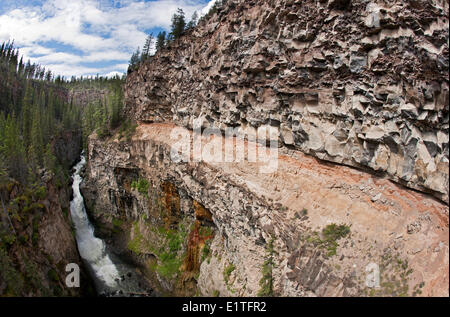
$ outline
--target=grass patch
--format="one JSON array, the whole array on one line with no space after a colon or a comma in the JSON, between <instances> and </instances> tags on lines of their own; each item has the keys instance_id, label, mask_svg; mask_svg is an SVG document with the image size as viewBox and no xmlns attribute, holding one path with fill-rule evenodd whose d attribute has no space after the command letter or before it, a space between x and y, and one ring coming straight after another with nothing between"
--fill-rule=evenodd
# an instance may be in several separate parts
<instances>
[{"instance_id":1,"label":"grass patch","mask_svg":"<svg viewBox=\"0 0 450 317\"><path fill-rule=\"evenodd\" d=\"M187 231L185 226L182 222L178 226L177 230L166 230L160 227L159 232L165 235L164 240L164 245L160 248L164 251L158 255L158 264L156 270L160 275L167 278L171 278L180 272L180 266L183 264L184 256L179 254L182 249L187 237Z\"/></svg>"}]
</instances>

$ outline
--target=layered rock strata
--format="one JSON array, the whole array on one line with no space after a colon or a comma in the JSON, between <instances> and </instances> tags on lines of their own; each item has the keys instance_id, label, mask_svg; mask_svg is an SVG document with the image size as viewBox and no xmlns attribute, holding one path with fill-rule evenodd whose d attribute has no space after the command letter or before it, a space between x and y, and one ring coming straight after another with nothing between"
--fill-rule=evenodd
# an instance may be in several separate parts
<instances>
[{"instance_id":1,"label":"layered rock strata","mask_svg":"<svg viewBox=\"0 0 450 317\"><path fill-rule=\"evenodd\" d=\"M171 135L175 126L171 124L140 125L130 143L115 138L105 141L92 134L89 140L89 181L83 192L94 217L104 225L117 226L117 219L128 221L129 227L120 224L122 233L113 234L122 241L124 254L128 250L141 260L143 270L152 271L161 289L173 295L182 286L188 272L196 273L191 278L200 295L243 296L262 295L264 282L270 281L273 286L271 294L282 296L395 296L416 295L433 296L448 295L449 257L448 206L422 193L411 190L384 179L348 167L328 164L294 150L280 154L277 171L273 173L260 173L260 164L246 160L232 163L208 162L174 162L170 151L176 141ZM161 268L166 256L153 245L162 246L168 238L157 238L163 230L179 228L180 223L186 223L189 228L182 239L180 270L168 279ZM200 214L209 214L210 220L205 223L211 228L207 254L196 259L197 270L187 270L190 246L196 230L195 221L206 220ZM367 287L368 271L374 264L381 271L379 288ZM328 231L337 229L334 223L349 231L341 237L329 239ZM144 191L133 188L132 180L147 179L149 186ZM236 139L236 148L264 150L249 146L253 143ZM220 145L225 141L220 136L202 140ZM269 275L266 269L269 258L272 264ZM203 245L195 252L203 254Z\"/></svg>"},{"instance_id":2,"label":"layered rock strata","mask_svg":"<svg viewBox=\"0 0 450 317\"><path fill-rule=\"evenodd\" d=\"M203 127L237 127L244 135L253 136L260 127L271 126L278 130L274 136L284 145L325 160L372 171L412 188L431 193L448 203L449 140L448 15L448 1L429 0L413 1L322 0L295 1L291 0L261 1L229 0L224 8L160 52L150 61L128 76L125 93L128 114L140 122L172 122L191 129L198 120Z\"/></svg>"}]
</instances>

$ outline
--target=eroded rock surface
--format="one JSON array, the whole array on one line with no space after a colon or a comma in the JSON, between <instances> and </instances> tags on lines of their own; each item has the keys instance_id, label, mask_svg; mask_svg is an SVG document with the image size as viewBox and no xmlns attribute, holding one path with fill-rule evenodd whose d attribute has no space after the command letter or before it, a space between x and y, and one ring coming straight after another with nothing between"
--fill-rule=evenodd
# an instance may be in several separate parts
<instances>
[{"instance_id":1,"label":"eroded rock surface","mask_svg":"<svg viewBox=\"0 0 450 317\"><path fill-rule=\"evenodd\" d=\"M322 159L377 172L404 185L433 194L448 203L449 146L448 1L429 0L413 1L372 1L362 0L340 1L305 1L283 0L267 1L229 0L225 8L155 56L152 60L128 76L125 92L128 114L140 122L159 122L172 121L181 126L192 128L195 120L200 119L203 127L238 127L243 134L254 135L260 126L276 127L280 143Z\"/></svg>"},{"instance_id":2,"label":"eroded rock surface","mask_svg":"<svg viewBox=\"0 0 450 317\"><path fill-rule=\"evenodd\" d=\"M160 292L172 295L245 296L269 295L290 296L448 296L449 271L448 170L449 89L448 70L448 1L366 1L228 0L226 6L127 76L125 113L140 125L128 142L119 134L105 140L93 134L89 140L89 164L87 181L83 190L89 210L99 226L99 233L110 238L117 251L139 265ZM201 161L177 162L171 159L174 129L181 129L198 139L221 145L227 138L217 134L206 139L190 132L198 123L201 127L236 128L246 139L236 138L236 147L264 151L263 147L253 147L253 140L260 127L271 127L277 132L270 136L281 144L277 169L269 173L260 173L261 165L247 160L230 163ZM373 270L380 272L379 287L368 287Z\"/></svg>"},{"instance_id":3,"label":"eroded rock surface","mask_svg":"<svg viewBox=\"0 0 450 317\"><path fill-rule=\"evenodd\" d=\"M194 278L201 295L242 296L255 296L261 293L265 262L270 256L274 264L271 275L266 276L273 284L273 294L284 296L355 296L374 295L393 296L416 295L433 296L448 295L449 257L448 206L425 194L411 190L384 179L348 167L324 163L294 150L281 154L276 173L259 174L259 164L246 161L231 163L191 162L175 163L171 158L173 124L139 125L130 143L114 138L103 141L93 134L89 140L89 181L83 192L94 217L106 224L111 224L113 219L131 219L132 226L123 230L124 251L128 247L150 272L156 263L164 263L164 257L153 245L164 245L165 238L161 239L157 234L167 226L174 228L180 224L209 219L213 222L206 256L195 259L198 270L188 271L185 266L190 243L195 235L195 225L184 236L181 272L176 278L166 279L158 269L154 275L162 289L172 293L186 281L186 272L194 272ZM327 241L323 229L332 224L346 225L350 233L334 241ZM371 289L366 286L367 268L375 263L381 271L381 288ZM140 192L131 186L132 180L147 179L149 187ZM247 147L252 143L236 139L236 147ZM216 135L209 142L223 143L222 137Z\"/></svg>"}]
</instances>

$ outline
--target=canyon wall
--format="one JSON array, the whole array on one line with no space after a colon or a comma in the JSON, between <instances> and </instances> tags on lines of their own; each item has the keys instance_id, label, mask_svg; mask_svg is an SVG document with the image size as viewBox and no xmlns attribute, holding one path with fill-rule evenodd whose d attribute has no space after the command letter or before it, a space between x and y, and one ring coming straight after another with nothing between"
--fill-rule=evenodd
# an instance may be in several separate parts
<instances>
[{"instance_id":1,"label":"canyon wall","mask_svg":"<svg viewBox=\"0 0 450 317\"><path fill-rule=\"evenodd\" d=\"M95 296L93 285L78 251L70 213L70 187L61 186L61 182L50 172L43 171L42 179L44 184L32 190L13 180L0 183L1 208L5 207L8 211L9 219L4 211L0 209L0 296L38 297L67 296ZM66 278L68 274L65 266L73 262L80 267L80 288L71 288L66 285Z\"/></svg>"},{"instance_id":2,"label":"canyon wall","mask_svg":"<svg viewBox=\"0 0 450 317\"><path fill-rule=\"evenodd\" d=\"M59 175L55 175L54 171L39 169L36 178L40 181L26 187L12 179L0 175L0 252L0 296L92 296L96 294L93 285L78 251L70 211L71 188L69 178L70 169L80 157L82 139L81 131L71 131L67 130L52 139L50 144L56 160L61 164L62 169ZM67 274L65 266L71 263L75 263L81 268L81 288L68 288L65 282Z\"/></svg>"},{"instance_id":3,"label":"canyon wall","mask_svg":"<svg viewBox=\"0 0 450 317\"><path fill-rule=\"evenodd\" d=\"M448 203L449 140L448 35L448 1L429 0L417 1L316 0L302 1L244 1L230 0L224 8L208 20L203 21L194 29L128 76L125 92L127 113L140 122L172 122L192 129L195 120L201 120L202 127L238 127L242 134L252 136L260 126L272 126L277 129L280 143L322 159L377 172L409 187L432 193Z\"/></svg>"},{"instance_id":4,"label":"canyon wall","mask_svg":"<svg viewBox=\"0 0 450 317\"><path fill-rule=\"evenodd\" d=\"M169 295L244 296L448 296L449 270L448 181L448 1L367 1L361 0L299 1L291 0L257 1L228 0L226 6L162 50L128 76L125 88L125 114L135 119L139 126L125 138L123 130L104 140L95 134L89 136L88 167L82 191L99 236L106 238L118 255L137 265L160 293ZM230 149L219 147L230 138L222 135L201 136L191 131L198 123L201 127L236 128L247 138L233 137L234 147L257 153L267 149L254 141L258 128L271 126L277 133L270 135L280 143L277 169L269 173L260 173L261 164L246 160L231 162L173 160L171 150L177 141L172 131L181 131L192 139L217 145L223 158ZM373 272L380 272L378 287L371 287Z\"/></svg>"},{"instance_id":5,"label":"canyon wall","mask_svg":"<svg viewBox=\"0 0 450 317\"><path fill-rule=\"evenodd\" d=\"M108 89L96 88L90 88L78 87L80 88L75 87L75 88L70 89L68 98L69 102L81 107L85 107L91 103L105 103L107 98L108 93Z\"/></svg>"},{"instance_id":6,"label":"canyon wall","mask_svg":"<svg viewBox=\"0 0 450 317\"><path fill-rule=\"evenodd\" d=\"M259 173L259 164L246 161L230 163L193 162L175 163L171 157L171 149L175 142L171 137L174 124L140 124L130 142L118 135L104 141L94 134L89 138L89 167L83 193L88 207L99 228L98 233L109 239L118 254L139 265L160 292L172 295L245 296L268 295L291 296L410 296L414 295L437 296L448 294L449 258L448 235L448 206L424 194L407 189L390 181L344 166L326 164L296 151L280 154L277 172L265 174ZM366 287L367 268L375 264L381 271L381 287L374 289ZM248 147L248 142L237 139L237 147ZM269 282L273 286L267 294L263 286ZM222 136L215 136L214 142L222 144Z\"/></svg>"}]
</instances>

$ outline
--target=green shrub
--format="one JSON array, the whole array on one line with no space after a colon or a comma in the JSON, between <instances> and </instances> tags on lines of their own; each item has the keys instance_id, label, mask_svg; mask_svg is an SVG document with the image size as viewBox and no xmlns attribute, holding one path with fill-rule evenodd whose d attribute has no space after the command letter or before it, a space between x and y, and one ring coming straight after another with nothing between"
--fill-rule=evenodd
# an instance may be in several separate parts
<instances>
[{"instance_id":1,"label":"green shrub","mask_svg":"<svg viewBox=\"0 0 450 317\"><path fill-rule=\"evenodd\" d=\"M322 239L317 232L314 232L313 235L307 238L307 242L320 247L327 249L327 256L330 257L336 255L337 249L339 245L337 241L340 239L345 237L350 234L350 227L344 224L338 225L334 224L327 225L322 231Z\"/></svg>"},{"instance_id":2,"label":"green shrub","mask_svg":"<svg viewBox=\"0 0 450 317\"><path fill-rule=\"evenodd\" d=\"M0 237L1 238L0 241L3 242L1 243L9 246L12 245L16 240L16 236L12 234L2 234Z\"/></svg>"},{"instance_id":3,"label":"green shrub","mask_svg":"<svg viewBox=\"0 0 450 317\"><path fill-rule=\"evenodd\" d=\"M54 282L58 282L59 281L59 277L57 272L53 269L50 269L48 272L48 276L50 280Z\"/></svg>"},{"instance_id":4,"label":"green shrub","mask_svg":"<svg viewBox=\"0 0 450 317\"><path fill-rule=\"evenodd\" d=\"M46 197L47 193L46 188L43 186L38 186L34 191L34 193L35 197L39 200L43 200Z\"/></svg>"},{"instance_id":5,"label":"green shrub","mask_svg":"<svg viewBox=\"0 0 450 317\"><path fill-rule=\"evenodd\" d=\"M262 277L259 282L260 288L257 295L263 297L269 297L273 296L273 277L272 273L274 264L273 257L274 251L273 244L275 239L272 236L272 238L267 245L266 250L266 258L263 265L262 270Z\"/></svg>"},{"instance_id":6,"label":"green shrub","mask_svg":"<svg viewBox=\"0 0 450 317\"><path fill-rule=\"evenodd\" d=\"M211 240L207 240L202 250L202 254L201 261L202 262L206 259L210 257L211 253L211 250L210 246L211 244Z\"/></svg>"},{"instance_id":7,"label":"green shrub","mask_svg":"<svg viewBox=\"0 0 450 317\"><path fill-rule=\"evenodd\" d=\"M341 225L331 224L327 226L322 230L322 235L324 236L324 240L323 242L328 251L327 256L331 257L332 256L336 255L338 245L337 240L343 238L349 234L350 234L350 229L351 228L346 225Z\"/></svg>"},{"instance_id":8,"label":"green shrub","mask_svg":"<svg viewBox=\"0 0 450 317\"><path fill-rule=\"evenodd\" d=\"M131 141L131 136L134 134L137 127L137 125L133 123L129 120L126 120L122 125L120 129L119 138L119 139L123 139L121 138L125 137L126 141L129 142Z\"/></svg>"},{"instance_id":9,"label":"green shrub","mask_svg":"<svg viewBox=\"0 0 450 317\"><path fill-rule=\"evenodd\" d=\"M18 239L21 244L24 245L27 243L29 238L28 239L28 235L24 234L23 236L19 236L19 238Z\"/></svg>"},{"instance_id":10,"label":"green shrub","mask_svg":"<svg viewBox=\"0 0 450 317\"><path fill-rule=\"evenodd\" d=\"M138 179L140 180L134 181L132 182L131 187L134 189L138 190L138 192L144 195L148 198L148 194L149 184L147 180L143 179Z\"/></svg>"},{"instance_id":11,"label":"green shrub","mask_svg":"<svg viewBox=\"0 0 450 317\"><path fill-rule=\"evenodd\" d=\"M21 273L14 268L13 263L9 257L7 252L0 246L0 280L6 281L7 289L6 293L10 295L17 296L21 296L22 291L25 286L25 282L23 277Z\"/></svg>"},{"instance_id":12,"label":"green shrub","mask_svg":"<svg viewBox=\"0 0 450 317\"><path fill-rule=\"evenodd\" d=\"M235 269L235 267L233 263L232 263L225 267L223 274L223 277L226 284L228 285L229 278L231 274Z\"/></svg>"},{"instance_id":13,"label":"green shrub","mask_svg":"<svg viewBox=\"0 0 450 317\"><path fill-rule=\"evenodd\" d=\"M350 233L350 227L349 227L345 225L339 225L339 226L333 223L327 226L323 229L322 233L326 241L335 241L340 239L346 236Z\"/></svg>"}]
</instances>

